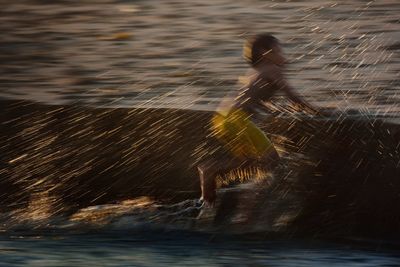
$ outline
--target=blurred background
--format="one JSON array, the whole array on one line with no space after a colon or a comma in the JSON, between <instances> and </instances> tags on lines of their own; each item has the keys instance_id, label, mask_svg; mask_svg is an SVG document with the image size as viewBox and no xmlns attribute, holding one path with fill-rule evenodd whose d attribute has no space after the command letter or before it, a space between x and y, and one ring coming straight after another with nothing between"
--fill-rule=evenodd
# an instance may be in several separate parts
<instances>
[{"instance_id":1,"label":"blurred background","mask_svg":"<svg viewBox=\"0 0 400 267\"><path fill-rule=\"evenodd\" d=\"M20 98L52 103L79 103L103 106L131 107L135 106L180 107L198 109L213 109L220 99L229 92L240 87L240 80L249 67L242 57L242 46L248 36L263 32L272 33L280 39L291 62L288 66L287 75L293 86L310 101L323 106L366 108L370 111L393 116L399 111L400 35L400 3L396 0L362 1L357 0L341 1L290 0L274 1L249 0L241 1L218 0L208 1L110 0L56 1L22 0L2 4L0 20L0 97Z\"/></svg>"},{"instance_id":2,"label":"blurred background","mask_svg":"<svg viewBox=\"0 0 400 267\"><path fill-rule=\"evenodd\" d=\"M243 85L249 67L242 57L242 47L247 37L260 33L271 33L280 39L290 63L287 67L287 78L299 93L315 105L344 109L357 109L369 114L400 119L400 2L396 0L331 0L135 0L30 0L4 1L0 2L0 99L25 99L51 104L74 104L98 107L168 107L201 110L214 110L222 98ZM185 229L179 229L173 219L168 231L154 230L147 223L158 211L151 202L149 215L125 217L116 222L113 217L118 209L123 210L133 204L125 205L95 206L83 210L83 215L101 213L111 221L110 226L97 228L99 219L94 215L94 227L88 229L86 225L65 220L55 221L56 227L45 220L23 224L3 224L4 218L18 219L18 213L0 214L0 266L161 266L169 265L182 266L399 266L398 240L385 241L385 247L377 240L346 240L318 241L309 236L307 240L279 240L243 241L230 236L189 232L190 222ZM26 160L29 170L39 170L43 160L40 156L24 159L27 154L13 160ZM71 145L75 129L63 133L69 138L60 140L60 147ZM49 124L43 138L58 136L58 129ZM37 206L50 205L48 199L39 194ZM48 169L57 171L68 165L63 162ZM22 149L36 151L34 144L30 147L21 142ZM25 115L23 122L29 127L32 119ZM78 157L70 151L78 165L85 160ZM38 110L35 119L47 120ZM32 129L33 140L43 141ZM55 146L54 150L62 156L67 153ZM31 138L28 132L20 131L21 137ZM27 214L28 220L36 214L32 212ZM14 150L4 147L5 154ZM83 144L76 149L82 153ZM111 142L108 146L120 149ZM15 123L11 120L4 128ZM285 100L278 95L278 102ZM49 167L43 163L42 169Z\"/></svg>"}]
</instances>

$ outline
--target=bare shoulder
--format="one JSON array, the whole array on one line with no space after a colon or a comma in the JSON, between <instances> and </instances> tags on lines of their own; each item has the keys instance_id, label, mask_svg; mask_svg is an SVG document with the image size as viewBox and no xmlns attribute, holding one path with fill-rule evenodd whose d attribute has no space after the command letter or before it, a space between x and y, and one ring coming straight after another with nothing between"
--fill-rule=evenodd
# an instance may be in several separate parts
<instances>
[{"instance_id":1,"label":"bare shoulder","mask_svg":"<svg viewBox=\"0 0 400 267\"><path fill-rule=\"evenodd\" d=\"M272 82L283 82L284 80L284 76L282 67L275 65L268 65L259 70L260 76L264 79L268 80Z\"/></svg>"}]
</instances>

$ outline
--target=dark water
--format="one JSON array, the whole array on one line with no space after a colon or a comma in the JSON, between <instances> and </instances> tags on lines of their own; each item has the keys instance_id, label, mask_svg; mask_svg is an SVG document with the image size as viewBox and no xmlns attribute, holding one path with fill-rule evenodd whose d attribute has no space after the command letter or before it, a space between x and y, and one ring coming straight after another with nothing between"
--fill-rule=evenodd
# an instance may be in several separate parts
<instances>
[{"instance_id":1,"label":"dark water","mask_svg":"<svg viewBox=\"0 0 400 267\"><path fill-rule=\"evenodd\" d=\"M151 232L147 231L143 232L129 231L125 232L77 233L68 235L31 233L27 235L17 232L9 236L2 236L0 240L0 251L1 259L0 266L144 266L286 266L384 266L388 267L400 266L400 253L393 249L384 249L379 245L370 246L348 245L308 240L240 241L234 238L215 235L204 235L187 232L155 231Z\"/></svg>"},{"instance_id":2,"label":"dark water","mask_svg":"<svg viewBox=\"0 0 400 267\"><path fill-rule=\"evenodd\" d=\"M271 32L281 39L291 63L287 70L289 80L309 102L323 106L360 109L368 113L397 118L400 110L400 56L400 3L396 0L364 1L265 1L257 0L235 1L220 0L212 1L105 0L93 1L44 1L25 0L1 5L0 18L0 97L33 100L52 104L63 103L75 103L123 107L142 106L165 107L179 107L211 110L227 94L238 87L248 67L241 57L241 47L246 37L257 32ZM150 228L84 233L48 229L44 231L34 230L37 224L32 224L21 232L2 225L0 239L0 266L163 266L167 265L180 266L400 266L398 247L383 246L379 240L355 245L348 242L322 242L306 240L274 240L252 241L230 236L219 236L182 231L161 231Z\"/></svg>"},{"instance_id":3,"label":"dark water","mask_svg":"<svg viewBox=\"0 0 400 267\"><path fill-rule=\"evenodd\" d=\"M170 214L166 214L166 205L163 213L152 204L139 208L139 212L127 212L126 206L114 204L86 208L68 218L62 217L51 220L43 216L45 207L29 214L24 218L18 218L17 213L11 214L12 221L3 220L0 229L0 266L162 266L170 265L177 266L378 266L400 266L400 243L395 239L330 238L320 239L310 236L301 238L288 235L276 235L263 231L224 233L224 226L215 228L205 227L194 227L195 224L202 225L204 221L190 217L198 222L191 222L189 214L169 208Z\"/></svg>"}]
</instances>

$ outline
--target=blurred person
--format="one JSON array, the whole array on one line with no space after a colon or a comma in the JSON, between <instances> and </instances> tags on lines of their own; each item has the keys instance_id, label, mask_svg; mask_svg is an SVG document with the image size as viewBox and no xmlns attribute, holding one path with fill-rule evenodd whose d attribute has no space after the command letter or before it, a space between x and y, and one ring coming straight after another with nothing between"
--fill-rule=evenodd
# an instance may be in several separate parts
<instances>
[{"instance_id":1,"label":"blurred person","mask_svg":"<svg viewBox=\"0 0 400 267\"><path fill-rule=\"evenodd\" d=\"M267 108L262 102L269 101L276 92L283 91L289 99L305 110L314 113L316 109L296 94L292 87L288 84L283 74L286 59L283 53L279 40L270 34L262 34L256 36L247 42L244 48L244 55L254 70L250 76L248 84L240 90L232 103L228 106L221 106L213 117L211 122L213 134L233 157L225 158L215 158L202 162L198 166L201 188L201 201L212 206L216 199L216 178L236 169L254 165L260 166L268 172L272 172L279 163L280 157L270 140L261 129L256 126L255 122L262 117Z\"/></svg>"}]
</instances>

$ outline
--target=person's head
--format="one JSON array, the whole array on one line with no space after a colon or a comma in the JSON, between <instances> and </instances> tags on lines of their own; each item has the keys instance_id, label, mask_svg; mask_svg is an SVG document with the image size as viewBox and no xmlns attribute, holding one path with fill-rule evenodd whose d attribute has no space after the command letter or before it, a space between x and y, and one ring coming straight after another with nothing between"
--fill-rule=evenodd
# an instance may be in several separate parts
<instances>
[{"instance_id":1,"label":"person's head","mask_svg":"<svg viewBox=\"0 0 400 267\"><path fill-rule=\"evenodd\" d=\"M244 56L249 63L254 67L259 66L263 64L270 64L283 65L286 61L284 56L278 39L273 36L269 34L261 34L255 36L246 42L244 49Z\"/></svg>"}]
</instances>

